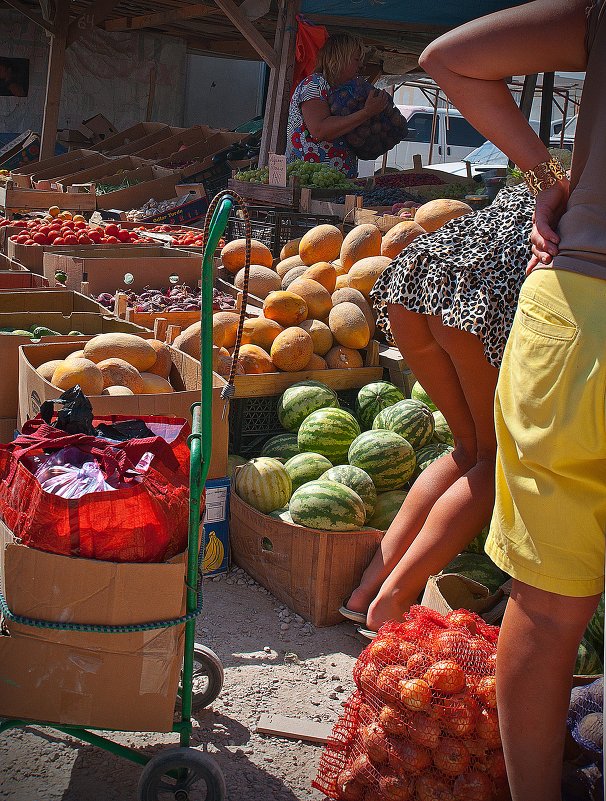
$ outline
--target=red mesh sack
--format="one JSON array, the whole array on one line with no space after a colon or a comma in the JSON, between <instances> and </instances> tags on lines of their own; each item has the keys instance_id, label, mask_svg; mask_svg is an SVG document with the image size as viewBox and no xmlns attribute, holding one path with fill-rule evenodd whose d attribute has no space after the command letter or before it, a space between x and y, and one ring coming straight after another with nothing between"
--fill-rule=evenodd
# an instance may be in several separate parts
<instances>
[{"instance_id":1,"label":"red mesh sack","mask_svg":"<svg viewBox=\"0 0 606 801\"><path fill-rule=\"evenodd\" d=\"M0 514L15 536L27 546L52 553L106 561L127 562L161 562L186 549L187 543L189 505L187 436L190 429L186 421L176 418L151 417L143 419L157 435L153 437L114 443L92 436L66 433L46 424L39 417L24 424L23 434L12 443L0 447ZM129 486L106 492L93 492L76 499L68 499L46 492L23 462L37 453L56 451L71 445L95 457L105 476L116 475ZM149 452L155 456L141 480L134 481L130 473L143 454ZM99 418L94 422L116 422L124 417Z\"/></svg>"},{"instance_id":2,"label":"red mesh sack","mask_svg":"<svg viewBox=\"0 0 606 801\"><path fill-rule=\"evenodd\" d=\"M357 689L347 702L342 716L336 724L323 753L314 786L331 799L342 801L505 801L509 795L496 711L495 667L498 627L489 626L478 616L466 610L455 611L446 616L419 606L414 605L402 623L388 623L382 627L376 639L363 651L354 668L354 679Z\"/></svg>"}]
</instances>

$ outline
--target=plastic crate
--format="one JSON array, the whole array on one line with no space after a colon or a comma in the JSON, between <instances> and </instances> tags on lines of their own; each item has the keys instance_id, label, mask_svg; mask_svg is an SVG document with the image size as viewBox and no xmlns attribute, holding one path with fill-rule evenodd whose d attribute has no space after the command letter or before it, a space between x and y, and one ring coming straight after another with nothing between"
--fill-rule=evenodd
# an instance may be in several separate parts
<instances>
[{"instance_id":1,"label":"plastic crate","mask_svg":"<svg viewBox=\"0 0 606 801\"><path fill-rule=\"evenodd\" d=\"M229 423L229 452L247 458L258 456L265 442L275 435L285 433L278 419L277 412L278 396L243 398L230 400ZM339 402L346 408L353 411L358 389L338 391Z\"/></svg>"},{"instance_id":2,"label":"plastic crate","mask_svg":"<svg viewBox=\"0 0 606 801\"><path fill-rule=\"evenodd\" d=\"M271 207L258 207L250 206L248 210L251 222L252 236L270 249L274 257L278 258L282 248L289 240L299 238L316 226L322 224L340 225L341 219L334 215L321 215L303 214L287 209ZM243 219L236 214L229 219L227 233L228 241L245 237L246 227Z\"/></svg>"}]
</instances>

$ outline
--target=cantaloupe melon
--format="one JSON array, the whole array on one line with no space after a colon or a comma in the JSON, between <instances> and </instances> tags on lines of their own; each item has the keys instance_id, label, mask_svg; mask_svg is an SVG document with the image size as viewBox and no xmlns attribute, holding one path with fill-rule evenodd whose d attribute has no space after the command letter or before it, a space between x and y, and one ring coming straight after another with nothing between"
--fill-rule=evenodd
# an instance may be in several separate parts
<instances>
[{"instance_id":1,"label":"cantaloupe melon","mask_svg":"<svg viewBox=\"0 0 606 801\"><path fill-rule=\"evenodd\" d=\"M380 255L382 238L381 232L378 227L372 224L363 224L357 226L348 233L343 241L339 257L344 271L348 272L355 263L363 259Z\"/></svg>"},{"instance_id":2,"label":"cantaloupe melon","mask_svg":"<svg viewBox=\"0 0 606 801\"><path fill-rule=\"evenodd\" d=\"M86 358L85 353L83 349L79 349L71 353L66 356L66 360L68 360L76 358Z\"/></svg>"},{"instance_id":3,"label":"cantaloupe melon","mask_svg":"<svg viewBox=\"0 0 606 801\"><path fill-rule=\"evenodd\" d=\"M103 382L103 375L95 363L88 359L73 359L70 361L64 361L56 367L52 377L51 382L54 386L64 391L79 385L85 395L100 395L104 387Z\"/></svg>"},{"instance_id":4,"label":"cantaloupe melon","mask_svg":"<svg viewBox=\"0 0 606 801\"><path fill-rule=\"evenodd\" d=\"M307 305L309 318L318 319L323 319L328 315L332 306L332 302L330 294L319 282L302 277L292 282L289 287L290 291L303 298Z\"/></svg>"},{"instance_id":5,"label":"cantaloupe melon","mask_svg":"<svg viewBox=\"0 0 606 801\"><path fill-rule=\"evenodd\" d=\"M284 327L297 325L308 317L308 313L307 304L301 296L289 291L277 291L270 294L265 300L263 306L263 313L266 318L274 320Z\"/></svg>"},{"instance_id":6,"label":"cantaloupe melon","mask_svg":"<svg viewBox=\"0 0 606 801\"><path fill-rule=\"evenodd\" d=\"M339 228L335 226L327 224L323 224L313 228L302 237L299 246L299 255L304 263L310 266L321 261L331 261L339 257L340 252L343 239L343 235Z\"/></svg>"},{"instance_id":7,"label":"cantaloupe melon","mask_svg":"<svg viewBox=\"0 0 606 801\"><path fill-rule=\"evenodd\" d=\"M314 370L324 370L328 369L326 361L323 357L315 353L314 353L308 363L304 369L305 371Z\"/></svg>"},{"instance_id":8,"label":"cantaloupe melon","mask_svg":"<svg viewBox=\"0 0 606 801\"><path fill-rule=\"evenodd\" d=\"M343 273L345 274L338 275L336 280L335 291L349 286L349 282L348 273Z\"/></svg>"},{"instance_id":9,"label":"cantaloupe melon","mask_svg":"<svg viewBox=\"0 0 606 801\"><path fill-rule=\"evenodd\" d=\"M241 346L239 352L238 363L242 365L243 370L245 374L259 374L277 372L268 353L261 347L251 344Z\"/></svg>"},{"instance_id":10,"label":"cantaloupe melon","mask_svg":"<svg viewBox=\"0 0 606 801\"><path fill-rule=\"evenodd\" d=\"M276 267L276 273L282 278L293 268L305 264L297 254L290 257L284 259L279 262Z\"/></svg>"},{"instance_id":11,"label":"cantaloupe melon","mask_svg":"<svg viewBox=\"0 0 606 801\"><path fill-rule=\"evenodd\" d=\"M220 311L213 314L213 343L227 348L231 347L235 344L240 315L234 312L226 311ZM200 324L196 323L198 327L198 337L199 339ZM196 358L199 358L199 349L198 349ZM221 330L222 332L222 341L218 341L221 339Z\"/></svg>"},{"instance_id":12,"label":"cantaloupe melon","mask_svg":"<svg viewBox=\"0 0 606 801\"><path fill-rule=\"evenodd\" d=\"M300 323L300 327L309 333L312 338L313 343L314 353L323 357L328 352L333 345L333 335L328 325L320 320L310 319Z\"/></svg>"},{"instance_id":13,"label":"cantaloupe melon","mask_svg":"<svg viewBox=\"0 0 606 801\"><path fill-rule=\"evenodd\" d=\"M310 267L303 273L302 277L308 279L317 281L319 283L330 293L334 292L336 283L337 273L334 266L328 262L319 262Z\"/></svg>"},{"instance_id":14,"label":"cantaloupe melon","mask_svg":"<svg viewBox=\"0 0 606 801\"><path fill-rule=\"evenodd\" d=\"M264 299L271 292L281 288L281 279L275 271L269 268L257 265L251 265L249 273L249 282L248 286L249 292L257 297ZM234 284L238 289L242 290L244 286L245 272L244 268L235 275Z\"/></svg>"},{"instance_id":15,"label":"cantaloupe melon","mask_svg":"<svg viewBox=\"0 0 606 801\"><path fill-rule=\"evenodd\" d=\"M135 335L124 333L99 334L85 344L84 349L85 357L95 363L111 358L120 358L127 362L140 371L145 371L156 362L157 356L156 352L149 342Z\"/></svg>"},{"instance_id":16,"label":"cantaloupe melon","mask_svg":"<svg viewBox=\"0 0 606 801\"><path fill-rule=\"evenodd\" d=\"M296 326L285 329L274 341L271 350L271 360L278 369L288 372L296 372L304 369L311 359L313 352L313 341L309 333Z\"/></svg>"},{"instance_id":17,"label":"cantaloupe melon","mask_svg":"<svg viewBox=\"0 0 606 801\"><path fill-rule=\"evenodd\" d=\"M55 369L65 360L57 359L43 363L35 370L45 381L51 382Z\"/></svg>"},{"instance_id":18,"label":"cantaloupe melon","mask_svg":"<svg viewBox=\"0 0 606 801\"><path fill-rule=\"evenodd\" d=\"M309 268L305 265L298 265L289 270L286 274L282 279L281 284L281 288L286 291L294 281L301 277Z\"/></svg>"},{"instance_id":19,"label":"cantaloupe melon","mask_svg":"<svg viewBox=\"0 0 606 801\"><path fill-rule=\"evenodd\" d=\"M301 237L289 240L282 248L280 252L280 259L281 261L290 257L294 256L298 256Z\"/></svg>"},{"instance_id":20,"label":"cantaloupe melon","mask_svg":"<svg viewBox=\"0 0 606 801\"><path fill-rule=\"evenodd\" d=\"M213 361L213 368L221 377L228 378L232 364L232 355L225 349L223 348L219 350L215 361ZM244 367L238 362L235 369L235 375L244 375Z\"/></svg>"},{"instance_id":21,"label":"cantaloupe melon","mask_svg":"<svg viewBox=\"0 0 606 801\"><path fill-rule=\"evenodd\" d=\"M104 388L101 394L105 396L132 396L135 394L132 390L127 387L123 386L110 386L105 388Z\"/></svg>"},{"instance_id":22,"label":"cantaloupe melon","mask_svg":"<svg viewBox=\"0 0 606 801\"><path fill-rule=\"evenodd\" d=\"M333 307L329 316L329 327L335 339L339 344L352 349L359 349L365 347L370 340L370 330L364 314L355 303L345 302Z\"/></svg>"},{"instance_id":23,"label":"cantaloupe melon","mask_svg":"<svg viewBox=\"0 0 606 801\"><path fill-rule=\"evenodd\" d=\"M376 326L375 315L373 309L362 293L358 290L351 287L345 287L335 291L332 295L333 307L341 303L348 302L353 303L361 309L368 323L371 339L374 335Z\"/></svg>"},{"instance_id":24,"label":"cantaloupe melon","mask_svg":"<svg viewBox=\"0 0 606 801\"><path fill-rule=\"evenodd\" d=\"M271 345L277 336L284 329L281 325L275 321L262 317L254 317L244 321L241 344L244 345L250 344L258 346L269 353Z\"/></svg>"},{"instance_id":25,"label":"cantaloupe melon","mask_svg":"<svg viewBox=\"0 0 606 801\"><path fill-rule=\"evenodd\" d=\"M166 343L156 340L148 340L150 345L154 348L157 356L155 364L148 368L147 372L150 372L159 375L168 380L172 367L172 360L170 350Z\"/></svg>"},{"instance_id":26,"label":"cantaloupe melon","mask_svg":"<svg viewBox=\"0 0 606 801\"><path fill-rule=\"evenodd\" d=\"M381 248L381 255L394 259L418 236L426 233L425 229L414 221L409 221L405 220L391 228L383 237Z\"/></svg>"},{"instance_id":27,"label":"cantaloupe melon","mask_svg":"<svg viewBox=\"0 0 606 801\"><path fill-rule=\"evenodd\" d=\"M221 251L221 261L226 270L234 275L245 266L245 239L238 239L226 244ZM251 242L251 254L250 263L263 266L270 268L273 266L273 257L268 247L257 240L253 239Z\"/></svg>"},{"instance_id":28,"label":"cantaloupe melon","mask_svg":"<svg viewBox=\"0 0 606 801\"><path fill-rule=\"evenodd\" d=\"M146 372L142 372L141 377L143 381L143 387L142 394L161 394L174 392L174 390L170 383L165 379L155 374Z\"/></svg>"},{"instance_id":29,"label":"cantaloupe melon","mask_svg":"<svg viewBox=\"0 0 606 801\"><path fill-rule=\"evenodd\" d=\"M361 354L356 350L340 345L336 345L327 353L325 357L327 365L330 369L341 368L357 368L363 366L363 360Z\"/></svg>"},{"instance_id":30,"label":"cantaloupe melon","mask_svg":"<svg viewBox=\"0 0 606 801\"><path fill-rule=\"evenodd\" d=\"M124 360L117 358L111 358L99 362L97 365L103 376L104 388L111 386L124 386L130 388L134 394L140 394L143 389L143 382L139 373L134 367Z\"/></svg>"},{"instance_id":31,"label":"cantaloupe melon","mask_svg":"<svg viewBox=\"0 0 606 801\"><path fill-rule=\"evenodd\" d=\"M353 265L348 274L348 286L359 290L368 300L370 297L370 293L380 275L391 263L391 259L384 256L377 256L363 259Z\"/></svg>"},{"instance_id":32,"label":"cantaloupe melon","mask_svg":"<svg viewBox=\"0 0 606 801\"><path fill-rule=\"evenodd\" d=\"M435 232L447 222L467 214L472 213L472 208L467 204L461 201L452 199L437 199L428 202L419 207L415 214L414 222L420 226L427 232Z\"/></svg>"}]
</instances>

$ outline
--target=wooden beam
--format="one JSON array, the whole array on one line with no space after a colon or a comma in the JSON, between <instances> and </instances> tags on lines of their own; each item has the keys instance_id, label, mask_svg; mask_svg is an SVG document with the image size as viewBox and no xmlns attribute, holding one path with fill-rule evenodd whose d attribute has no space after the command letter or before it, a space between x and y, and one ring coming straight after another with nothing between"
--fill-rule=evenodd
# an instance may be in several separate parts
<instances>
[{"instance_id":1,"label":"wooden beam","mask_svg":"<svg viewBox=\"0 0 606 801\"><path fill-rule=\"evenodd\" d=\"M263 60L267 63L274 69L278 69L279 65L278 55L275 49L271 47L267 41L259 32L255 27L242 13L232 0L215 0L216 5L220 8L232 23L244 36L257 52Z\"/></svg>"},{"instance_id":2,"label":"wooden beam","mask_svg":"<svg viewBox=\"0 0 606 801\"><path fill-rule=\"evenodd\" d=\"M218 8L202 3L197 4L184 6L175 8L168 11L132 17L125 17L109 20L104 25L105 30L114 32L159 27L184 20L200 18L218 13Z\"/></svg>"},{"instance_id":3,"label":"wooden beam","mask_svg":"<svg viewBox=\"0 0 606 801\"><path fill-rule=\"evenodd\" d=\"M5 0L5 4L18 11L31 21L44 29L49 33L53 34L53 25L30 7L20 2L20 0Z\"/></svg>"},{"instance_id":4,"label":"wooden beam","mask_svg":"<svg viewBox=\"0 0 606 801\"><path fill-rule=\"evenodd\" d=\"M67 47L69 47L82 35L90 31L105 21L114 8L121 0L94 0L86 11L78 17L69 25L67 37Z\"/></svg>"},{"instance_id":5,"label":"wooden beam","mask_svg":"<svg viewBox=\"0 0 606 801\"><path fill-rule=\"evenodd\" d=\"M56 0L56 9L53 22L54 34L51 38L49 57L43 122L41 139L40 160L53 156L55 151L60 103L65 61L66 45L69 21L69 6L70 0Z\"/></svg>"}]
</instances>

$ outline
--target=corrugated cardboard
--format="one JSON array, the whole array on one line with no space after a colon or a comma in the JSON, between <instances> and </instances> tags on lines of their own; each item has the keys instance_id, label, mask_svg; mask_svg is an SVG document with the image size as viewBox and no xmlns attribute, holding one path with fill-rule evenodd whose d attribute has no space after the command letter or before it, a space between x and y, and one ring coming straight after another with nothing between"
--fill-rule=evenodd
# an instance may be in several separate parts
<instances>
[{"instance_id":1,"label":"corrugated cardboard","mask_svg":"<svg viewBox=\"0 0 606 801\"><path fill-rule=\"evenodd\" d=\"M55 170L60 174L64 166L71 163L75 163L91 155L96 155L93 150L77 149L63 154L47 158L32 164L26 164L11 171L11 178L17 185L23 188L29 188L33 185L32 182L33 177L39 173L50 169Z\"/></svg>"},{"instance_id":2,"label":"corrugated cardboard","mask_svg":"<svg viewBox=\"0 0 606 801\"><path fill-rule=\"evenodd\" d=\"M76 251L81 252L94 251L100 254L107 251L113 252L118 248L145 248L156 245L152 243L141 243L134 245L125 243L124 245L103 243L86 245L66 245L62 246L46 245L25 245L9 239L7 244L8 256L12 261L42 276L43 270L44 254L48 252L63 254L69 254Z\"/></svg>"},{"instance_id":3,"label":"corrugated cardboard","mask_svg":"<svg viewBox=\"0 0 606 801\"><path fill-rule=\"evenodd\" d=\"M150 415L175 416L185 418L191 423L191 405L200 401L201 377L200 363L191 357L171 347L173 365L170 380L176 392L153 395L115 396L95 396L90 398L94 413L99 416L116 414L137 416ZM37 415L43 402L60 396L61 391L45 380L36 372L36 368L47 361L64 358L75 349L73 344L64 343L25 345L20 348L19 361L19 425ZM228 442L229 437L228 414L223 415L224 404L220 396L226 381L214 373L213 382L212 413L212 455L207 478L220 478L227 475ZM143 338L153 338L151 331Z\"/></svg>"},{"instance_id":4,"label":"corrugated cardboard","mask_svg":"<svg viewBox=\"0 0 606 801\"><path fill-rule=\"evenodd\" d=\"M92 181L105 182L106 176L114 175L121 171L131 171L150 163L142 159L129 156L124 157L112 159L104 157L103 161L95 166L91 166L83 169L71 169L62 173L61 179L57 178L57 184L62 187L66 187L75 184L79 184L88 183Z\"/></svg>"},{"instance_id":5,"label":"corrugated cardboard","mask_svg":"<svg viewBox=\"0 0 606 801\"><path fill-rule=\"evenodd\" d=\"M166 123L154 122L142 122L134 125L105 139L102 143L98 143L95 149L106 154L119 155L125 154L129 152L128 146L132 143L137 142L146 137L159 131L166 132L166 136L171 135L171 128Z\"/></svg>"},{"instance_id":6,"label":"corrugated cardboard","mask_svg":"<svg viewBox=\"0 0 606 801\"><path fill-rule=\"evenodd\" d=\"M0 312L0 327L12 327L30 331L32 326L44 326L65 335L72 331L81 331L85 336L53 336L44 337L36 341L48 343L71 341L88 341L93 334L123 332L137 334L145 333L146 329L114 317L88 312L76 312L65 314L61 312L35 311L16 313L4 313ZM0 363L2 367L2 380L0 384L0 417L16 417L18 412L18 382L19 346L32 343L31 338L15 335L0 335ZM4 293L0 293L0 309L2 309Z\"/></svg>"},{"instance_id":7,"label":"corrugated cardboard","mask_svg":"<svg viewBox=\"0 0 606 801\"><path fill-rule=\"evenodd\" d=\"M0 290L7 290L26 289L48 287L49 283L43 276L32 273L19 265L20 269L10 270L0 270Z\"/></svg>"},{"instance_id":8,"label":"corrugated cardboard","mask_svg":"<svg viewBox=\"0 0 606 801\"><path fill-rule=\"evenodd\" d=\"M223 549L223 558L219 565L207 563L211 556L209 543L204 554L203 567L204 575L208 577L226 573L229 568L230 549L229 536L229 509L231 482L229 477L207 480L205 487L206 493L205 499L204 532L209 539L213 533L217 538Z\"/></svg>"},{"instance_id":9,"label":"corrugated cardboard","mask_svg":"<svg viewBox=\"0 0 606 801\"><path fill-rule=\"evenodd\" d=\"M114 293L122 288L141 293L146 287L165 288L170 285L169 276L174 275L178 276L180 282L196 286L201 276L202 256L174 249L158 246L125 246L107 248L102 251L95 248L87 249L72 249L70 254L61 254L51 251L45 253L43 259L44 276L53 284L55 273L62 270L68 278L65 286L69 289L78 290L84 280L88 282L90 293L96 295L105 292ZM124 283L126 274L131 274L134 280L129 284Z\"/></svg>"},{"instance_id":10,"label":"corrugated cardboard","mask_svg":"<svg viewBox=\"0 0 606 801\"><path fill-rule=\"evenodd\" d=\"M172 135L157 142L146 144L146 146L138 148L136 153L140 158L149 159L156 161L167 157L195 143L198 143L206 140L213 135L214 130L207 126L201 125L192 127L185 129L175 129Z\"/></svg>"},{"instance_id":11,"label":"corrugated cardboard","mask_svg":"<svg viewBox=\"0 0 606 801\"><path fill-rule=\"evenodd\" d=\"M3 292L0 298L0 313L32 312L37 311L59 312L66 315L76 312L88 312L106 315L108 311L92 299L78 292L61 289L42 288L39 292L33 293L17 289L12 291Z\"/></svg>"},{"instance_id":12,"label":"corrugated cardboard","mask_svg":"<svg viewBox=\"0 0 606 801\"><path fill-rule=\"evenodd\" d=\"M110 176L104 180L105 184L120 185L123 180L135 180L140 182L128 187L97 196L97 209L116 209L125 211L139 208L152 198L159 201L171 199L176 196L175 186L181 181L181 172L177 170L168 170L161 167L149 166L140 168L122 175Z\"/></svg>"},{"instance_id":13,"label":"corrugated cardboard","mask_svg":"<svg viewBox=\"0 0 606 801\"><path fill-rule=\"evenodd\" d=\"M232 560L291 609L319 627L333 625L343 621L338 609L358 584L363 572L371 561L382 538L383 532L372 530L340 532L321 531L287 523L256 511L233 492L230 501L230 538Z\"/></svg>"},{"instance_id":14,"label":"corrugated cardboard","mask_svg":"<svg viewBox=\"0 0 606 801\"><path fill-rule=\"evenodd\" d=\"M178 626L130 634L81 633L38 628L8 623L10 637L0 637L0 717L15 717L107 729L146 731L170 731L182 663L184 626ZM41 619L104 625L120 625L171 619L181 616L185 609L185 555L165 564L139 564L115 563L53 555L15 544L9 530L0 522L0 549L3 555L2 576L9 608L16 614Z\"/></svg>"}]
</instances>

